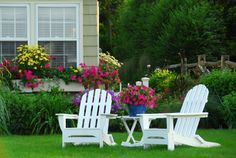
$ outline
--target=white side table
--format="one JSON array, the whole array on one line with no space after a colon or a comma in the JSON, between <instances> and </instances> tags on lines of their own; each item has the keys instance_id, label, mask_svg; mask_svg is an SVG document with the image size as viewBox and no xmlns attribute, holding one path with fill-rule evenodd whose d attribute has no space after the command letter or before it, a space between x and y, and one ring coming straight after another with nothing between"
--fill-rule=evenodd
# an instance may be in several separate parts
<instances>
[{"instance_id":1,"label":"white side table","mask_svg":"<svg viewBox=\"0 0 236 158\"><path fill-rule=\"evenodd\" d=\"M140 124L140 117L136 116L138 117L122 116L118 116L118 119L119 117L122 121L125 127L128 134L128 137L126 141L123 141L121 145L127 147L134 147L143 146L142 142L142 138L140 141L135 140L134 136L133 135L134 130L137 124L138 121ZM132 127L131 125L131 129L127 124L127 121L129 121L130 120L134 121L133 122ZM142 126L141 127L142 129Z\"/></svg>"}]
</instances>

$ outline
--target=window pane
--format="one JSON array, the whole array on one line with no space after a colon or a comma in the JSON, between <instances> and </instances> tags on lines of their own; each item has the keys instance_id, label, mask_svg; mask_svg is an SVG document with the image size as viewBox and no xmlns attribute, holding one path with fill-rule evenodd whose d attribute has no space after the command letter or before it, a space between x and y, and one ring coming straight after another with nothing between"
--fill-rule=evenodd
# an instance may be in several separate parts
<instances>
[{"instance_id":1,"label":"window pane","mask_svg":"<svg viewBox=\"0 0 236 158\"><path fill-rule=\"evenodd\" d=\"M27 24L26 23L22 23L18 22L20 23L16 23L16 37L20 37L19 38L23 37L27 37L27 32L26 27L27 29Z\"/></svg>"},{"instance_id":2,"label":"window pane","mask_svg":"<svg viewBox=\"0 0 236 158\"><path fill-rule=\"evenodd\" d=\"M15 8L15 20L18 22L27 23L27 17L26 14L27 16L27 12L26 8L24 8L20 7L22 8Z\"/></svg>"},{"instance_id":3,"label":"window pane","mask_svg":"<svg viewBox=\"0 0 236 158\"><path fill-rule=\"evenodd\" d=\"M1 60L6 59L11 60L15 58L17 54L16 50L18 46L19 47L20 45L24 45L27 44L27 41L19 41L21 42L16 41L10 42L3 41L1 42L0 43L0 54Z\"/></svg>"},{"instance_id":4,"label":"window pane","mask_svg":"<svg viewBox=\"0 0 236 158\"><path fill-rule=\"evenodd\" d=\"M42 38L61 38L72 39L76 39L76 7L39 7L38 10L38 35L39 39Z\"/></svg>"},{"instance_id":5,"label":"window pane","mask_svg":"<svg viewBox=\"0 0 236 158\"><path fill-rule=\"evenodd\" d=\"M53 37L59 37L63 38L63 23L58 23L60 22L56 23L52 23L51 26L51 37L55 38Z\"/></svg>"},{"instance_id":6,"label":"window pane","mask_svg":"<svg viewBox=\"0 0 236 158\"><path fill-rule=\"evenodd\" d=\"M39 37L41 37L45 38L50 36L50 28L49 30L50 26L50 23L44 22L39 22L39 28L41 28L37 31L39 31Z\"/></svg>"},{"instance_id":7,"label":"window pane","mask_svg":"<svg viewBox=\"0 0 236 158\"><path fill-rule=\"evenodd\" d=\"M13 22L14 20L14 8L12 7L1 7L2 20L5 22Z\"/></svg>"},{"instance_id":8,"label":"window pane","mask_svg":"<svg viewBox=\"0 0 236 158\"><path fill-rule=\"evenodd\" d=\"M51 63L51 64L53 67L57 67L57 66L61 65L65 67L73 66L76 67L76 42L74 41L40 41L38 44L44 47L47 53L48 52L53 59Z\"/></svg>"},{"instance_id":9,"label":"window pane","mask_svg":"<svg viewBox=\"0 0 236 158\"><path fill-rule=\"evenodd\" d=\"M38 18L39 22L50 22L50 10L51 9L47 8L40 7L38 10Z\"/></svg>"},{"instance_id":10,"label":"window pane","mask_svg":"<svg viewBox=\"0 0 236 158\"><path fill-rule=\"evenodd\" d=\"M10 39L17 38L27 38L27 8L25 7L7 7L4 6L0 7L0 17L2 20L1 19L0 24L1 32L0 37L5 38L12 38Z\"/></svg>"},{"instance_id":11,"label":"window pane","mask_svg":"<svg viewBox=\"0 0 236 158\"><path fill-rule=\"evenodd\" d=\"M74 23L66 23L65 26L65 37L71 38L75 38L76 36L76 24Z\"/></svg>"},{"instance_id":12,"label":"window pane","mask_svg":"<svg viewBox=\"0 0 236 158\"><path fill-rule=\"evenodd\" d=\"M69 8L65 8L65 22L74 23L76 22L76 9L73 7L67 7Z\"/></svg>"},{"instance_id":13,"label":"window pane","mask_svg":"<svg viewBox=\"0 0 236 158\"><path fill-rule=\"evenodd\" d=\"M2 24L2 37L5 37L10 38L8 37L14 38L14 23L12 22L6 22L8 23L4 22Z\"/></svg>"},{"instance_id":14,"label":"window pane","mask_svg":"<svg viewBox=\"0 0 236 158\"><path fill-rule=\"evenodd\" d=\"M60 8L51 8L51 20L52 22L56 22L63 23L64 17L64 8L58 7Z\"/></svg>"}]
</instances>

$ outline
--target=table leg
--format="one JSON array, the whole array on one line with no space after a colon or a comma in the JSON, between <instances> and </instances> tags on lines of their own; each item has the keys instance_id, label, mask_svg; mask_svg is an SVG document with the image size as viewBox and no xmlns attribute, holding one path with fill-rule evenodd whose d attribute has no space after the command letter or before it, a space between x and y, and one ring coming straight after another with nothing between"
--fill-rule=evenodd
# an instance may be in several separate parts
<instances>
[{"instance_id":1,"label":"table leg","mask_svg":"<svg viewBox=\"0 0 236 158\"><path fill-rule=\"evenodd\" d=\"M129 128L126 121L122 119L122 121L127 131L128 135L128 137L126 141L121 144L123 146L130 147L141 146L143 145L139 143L141 142L135 140L133 136L133 133L138 121L139 120L132 120L134 121L131 127L131 129L129 129ZM132 141L134 143L131 143L131 139Z\"/></svg>"}]
</instances>

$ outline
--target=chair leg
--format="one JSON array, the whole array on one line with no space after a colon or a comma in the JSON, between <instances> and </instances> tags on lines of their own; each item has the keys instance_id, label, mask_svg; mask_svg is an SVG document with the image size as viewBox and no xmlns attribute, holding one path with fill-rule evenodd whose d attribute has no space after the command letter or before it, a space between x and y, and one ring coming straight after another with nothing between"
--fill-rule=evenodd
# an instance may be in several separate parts
<instances>
[{"instance_id":1,"label":"chair leg","mask_svg":"<svg viewBox=\"0 0 236 158\"><path fill-rule=\"evenodd\" d=\"M150 148L148 147L151 145L146 144L143 145L144 149Z\"/></svg>"},{"instance_id":2,"label":"chair leg","mask_svg":"<svg viewBox=\"0 0 236 158\"><path fill-rule=\"evenodd\" d=\"M103 148L103 141L100 141L99 146L101 148Z\"/></svg>"},{"instance_id":3,"label":"chair leg","mask_svg":"<svg viewBox=\"0 0 236 158\"><path fill-rule=\"evenodd\" d=\"M64 148L66 145L66 143L62 142L62 147Z\"/></svg>"},{"instance_id":4,"label":"chair leg","mask_svg":"<svg viewBox=\"0 0 236 158\"><path fill-rule=\"evenodd\" d=\"M174 142L173 141L169 141L168 139L168 150L174 151L173 150L175 149Z\"/></svg>"},{"instance_id":5,"label":"chair leg","mask_svg":"<svg viewBox=\"0 0 236 158\"><path fill-rule=\"evenodd\" d=\"M99 147L102 148L103 148L103 139L104 141L103 135L103 131L101 129L100 134L100 138Z\"/></svg>"},{"instance_id":6,"label":"chair leg","mask_svg":"<svg viewBox=\"0 0 236 158\"><path fill-rule=\"evenodd\" d=\"M167 137L168 141L167 139L168 143L168 150L174 150L175 149L174 142L174 135L173 128L174 130L173 126L174 128L173 117L167 117L167 133L168 131Z\"/></svg>"}]
</instances>

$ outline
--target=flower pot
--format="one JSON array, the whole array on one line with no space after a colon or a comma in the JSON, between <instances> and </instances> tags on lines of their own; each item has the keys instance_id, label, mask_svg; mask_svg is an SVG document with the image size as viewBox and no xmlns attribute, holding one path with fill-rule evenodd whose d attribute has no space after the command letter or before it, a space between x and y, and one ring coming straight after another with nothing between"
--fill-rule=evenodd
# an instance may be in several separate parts
<instances>
[{"instance_id":1,"label":"flower pot","mask_svg":"<svg viewBox=\"0 0 236 158\"><path fill-rule=\"evenodd\" d=\"M129 116L134 117L138 114L142 114L145 113L146 109L146 106L145 106L141 104L136 105L132 104L128 105L128 112Z\"/></svg>"}]
</instances>

